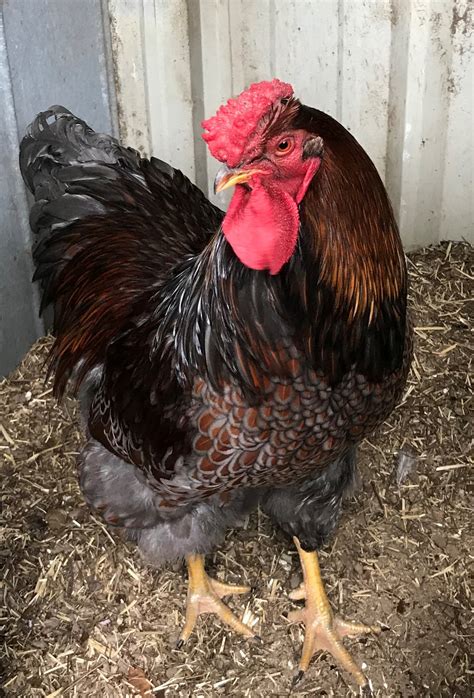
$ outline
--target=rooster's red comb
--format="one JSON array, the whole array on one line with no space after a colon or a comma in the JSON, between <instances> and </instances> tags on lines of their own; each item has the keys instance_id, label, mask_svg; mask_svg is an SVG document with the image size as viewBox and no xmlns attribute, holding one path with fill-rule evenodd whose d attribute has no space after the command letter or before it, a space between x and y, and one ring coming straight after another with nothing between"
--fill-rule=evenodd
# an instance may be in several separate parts
<instances>
[{"instance_id":1,"label":"rooster's red comb","mask_svg":"<svg viewBox=\"0 0 474 698\"><path fill-rule=\"evenodd\" d=\"M277 79L253 84L239 95L220 107L214 116L202 122L202 126L207 132L203 134L203 138L206 142L212 155L217 159L225 163L230 167L234 167L240 162L250 135L257 129L258 123L276 101L283 99L290 99L294 92L292 86Z\"/></svg>"}]
</instances>

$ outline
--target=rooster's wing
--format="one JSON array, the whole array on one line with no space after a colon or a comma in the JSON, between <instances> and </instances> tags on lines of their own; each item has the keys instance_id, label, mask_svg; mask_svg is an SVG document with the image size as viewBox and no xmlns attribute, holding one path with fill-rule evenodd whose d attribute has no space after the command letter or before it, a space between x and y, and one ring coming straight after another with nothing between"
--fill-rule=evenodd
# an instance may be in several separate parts
<instances>
[{"instance_id":1,"label":"rooster's wing","mask_svg":"<svg viewBox=\"0 0 474 698\"><path fill-rule=\"evenodd\" d=\"M38 115L28 129L20 147L20 166L25 182L36 199L29 218L37 241L34 248L35 276L42 286L42 308L53 303L55 344L51 354L51 368L55 373L55 392L61 395L73 374L77 386L93 368L104 363L107 350L116 339L153 310L153 299L162 284L172 276L174 267L200 253L219 226L223 215L182 173L156 158L144 159L137 151L123 147L111 136L96 133L83 121L61 106L55 106Z\"/></svg>"}]
</instances>

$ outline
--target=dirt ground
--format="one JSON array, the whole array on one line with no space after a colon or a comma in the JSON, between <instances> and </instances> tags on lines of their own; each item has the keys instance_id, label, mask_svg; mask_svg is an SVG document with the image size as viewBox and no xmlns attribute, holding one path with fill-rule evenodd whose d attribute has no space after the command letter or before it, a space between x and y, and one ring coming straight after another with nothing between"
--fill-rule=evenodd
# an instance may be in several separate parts
<instances>
[{"instance_id":1,"label":"dirt ground","mask_svg":"<svg viewBox=\"0 0 474 698\"><path fill-rule=\"evenodd\" d=\"M145 694L150 685L154 695L166 697L251 696L343 696L356 694L349 677L337 670L329 656L316 655L302 684L290 692L303 637L302 627L289 625L285 614L297 605L286 595L302 578L293 545L260 514L253 515L246 528L231 532L222 548L207 563L216 578L248 583L254 588L251 596L231 598L229 605L254 625L262 639L261 645L238 638L211 617L204 618L186 649L174 649L185 606L185 581L182 566L156 571L145 566L137 552L93 518L83 504L76 479L75 458L81 442L74 401L57 406L44 379L43 363L51 339L43 339L34 346L18 369L0 384L0 459L4 506L0 552L2 559L3 693L7 697L82 696L118 697ZM360 448L361 488L347 504L336 538L320 559L331 602L349 618L382 623L386 629L380 636L346 643L372 680L374 696L470 696L468 562L474 548L470 523L469 466L472 462L472 403L469 299L473 297L474 253L466 244L445 244L409 255L412 306L416 328L416 356L404 399L381 430Z\"/></svg>"}]
</instances>

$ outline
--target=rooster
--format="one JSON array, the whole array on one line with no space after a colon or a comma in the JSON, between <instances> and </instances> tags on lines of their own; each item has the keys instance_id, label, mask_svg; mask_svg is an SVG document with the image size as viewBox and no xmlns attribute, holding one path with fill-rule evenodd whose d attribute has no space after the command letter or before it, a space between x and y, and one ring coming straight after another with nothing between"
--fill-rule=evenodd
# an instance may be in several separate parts
<instances>
[{"instance_id":1,"label":"rooster","mask_svg":"<svg viewBox=\"0 0 474 698\"><path fill-rule=\"evenodd\" d=\"M217 208L180 172L156 158L146 159L109 136L98 134L63 107L55 106L37 116L21 144L20 161L23 178L35 198L30 220L35 236L35 277L42 285L42 307L53 304L55 341L48 361L56 396L61 397L68 385L78 395L86 440L78 459L80 486L88 505L112 526L121 528L153 564L185 557L189 575L186 617L179 644L189 639L199 614L215 613L234 630L250 638L254 633L221 601L224 596L249 590L215 581L205 573L204 556L221 543L226 532L258 505L296 542L305 581L293 597L306 603L291 619L305 622L305 636L298 676L302 678L316 649L328 650L363 688L368 680L342 644L342 637L378 631L377 627L351 623L333 614L322 584L317 553L335 529L344 495L354 480L357 444L387 418L401 396L411 359L411 335L406 312L407 281L404 255L388 196L372 162L353 136L331 116L300 103L289 84L276 80L253 85L202 124L210 152L223 163L216 176L215 191L235 186L227 214Z\"/></svg>"}]
</instances>

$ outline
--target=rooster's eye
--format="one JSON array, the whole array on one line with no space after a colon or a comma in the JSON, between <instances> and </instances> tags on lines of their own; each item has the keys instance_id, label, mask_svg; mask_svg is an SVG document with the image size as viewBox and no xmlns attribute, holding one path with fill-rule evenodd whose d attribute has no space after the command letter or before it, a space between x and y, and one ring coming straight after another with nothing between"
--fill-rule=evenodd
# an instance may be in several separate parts
<instances>
[{"instance_id":1,"label":"rooster's eye","mask_svg":"<svg viewBox=\"0 0 474 698\"><path fill-rule=\"evenodd\" d=\"M289 153L292 149L293 147L293 143L292 139L288 138L286 138L278 143L276 147L276 151L275 151L277 155L285 155Z\"/></svg>"}]
</instances>

